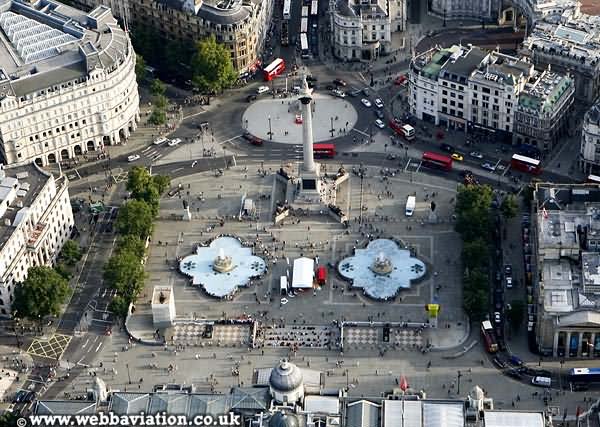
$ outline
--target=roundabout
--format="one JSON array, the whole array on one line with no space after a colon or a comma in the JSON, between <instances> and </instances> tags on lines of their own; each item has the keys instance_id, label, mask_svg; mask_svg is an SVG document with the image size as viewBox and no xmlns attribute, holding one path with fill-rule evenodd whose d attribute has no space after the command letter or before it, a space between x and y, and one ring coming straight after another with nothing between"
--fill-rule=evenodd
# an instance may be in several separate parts
<instances>
[{"instance_id":1,"label":"roundabout","mask_svg":"<svg viewBox=\"0 0 600 427\"><path fill-rule=\"evenodd\" d=\"M300 103L297 96L285 98L262 99L251 104L242 114L242 124L244 129L253 135L265 140L285 144L302 144L302 124L303 120ZM344 99L330 96L326 94L313 92L313 136L314 142L324 142L345 135L354 128L358 120L358 112L350 102Z\"/></svg>"}]
</instances>

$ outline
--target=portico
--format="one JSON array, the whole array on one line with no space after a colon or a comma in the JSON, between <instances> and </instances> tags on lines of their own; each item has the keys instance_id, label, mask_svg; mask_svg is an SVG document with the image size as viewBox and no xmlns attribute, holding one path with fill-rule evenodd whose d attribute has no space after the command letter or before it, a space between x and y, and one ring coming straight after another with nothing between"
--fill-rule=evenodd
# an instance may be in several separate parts
<instances>
[{"instance_id":1,"label":"portico","mask_svg":"<svg viewBox=\"0 0 600 427\"><path fill-rule=\"evenodd\" d=\"M592 311L580 311L556 318L553 342L553 356L557 357L574 358L587 358L600 357L600 313Z\"/></svg>"}]
</instances>

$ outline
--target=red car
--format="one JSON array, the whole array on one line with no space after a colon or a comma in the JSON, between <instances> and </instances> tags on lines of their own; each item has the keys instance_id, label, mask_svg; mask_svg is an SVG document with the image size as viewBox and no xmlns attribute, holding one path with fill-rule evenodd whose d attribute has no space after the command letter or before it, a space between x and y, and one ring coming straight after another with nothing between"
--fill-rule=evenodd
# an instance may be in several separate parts
<instances>
[{"instance_id":1,"label":"red car","mask_svg":"<svg viewBox=\"0 0 600 427\"><path fill-rule=\"evenodd\" d=\"M394 84L397 85L401 85L405 84L406 80L407 80L406 76L401 74L394 80Z\"/></svg>"},{"instance_id":2,"label":"red car","mask_svg":"<svg viewBox=\"0 0 600 427\"><path fill-rule=\"evenodd\" d=\"M247 140L250 144L257 146L262 146L263 144L263 140L253 135L248 132L246 132L243 134L243 138Z\"/></svg>"}]
</instances>

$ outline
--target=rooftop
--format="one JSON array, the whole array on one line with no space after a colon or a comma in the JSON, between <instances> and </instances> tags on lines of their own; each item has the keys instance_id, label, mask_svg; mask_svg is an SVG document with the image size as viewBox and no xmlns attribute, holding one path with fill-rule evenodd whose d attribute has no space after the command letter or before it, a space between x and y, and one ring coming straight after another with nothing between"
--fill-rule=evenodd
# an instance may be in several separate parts
<instances>
[{"instance_id":1,"label":"rooftop","mask_svg":"<svg viewBox=\"0 0 600 427\"><path fill-rule=\"evenodd\" d=\"M570 77L546 70L537 76L531 83L526 84L524 89L519 96L519 105L524 108L535 110L542 114L548 114L552 112L553 108L570 89L573 91L574 83Z\"/></svg>"},{"instance_id":2,"label":"rooftop","mask_svg":"<svg viewBox=\"0 0 600 427\"><path fill-rule=\"evenodd\" d=\"M77 9L49 0L39 0L28 3L17 0L0 0L0 80L8 80L10 83L8 95L23 96L69 81L86 76L87 70L98 67L111 68L128 54L129 46L127 35L118 25L107 6L99 6L88 14Z\"/></svg>"},{"instance_id":3,"label":"rooftop","mask_svg":"<svg viewBox=\"0 0 600 427\"><path fill-rule=\"evenodd\" d=\"M477 47L470 46L466 47L460 46L460 50L458 55L455 54L443 68L440 74L441 78L458 82L458 83L467 84L467 80L472 73L477 69L488 55L489 53Z\"/></svg>"}]
</instances>

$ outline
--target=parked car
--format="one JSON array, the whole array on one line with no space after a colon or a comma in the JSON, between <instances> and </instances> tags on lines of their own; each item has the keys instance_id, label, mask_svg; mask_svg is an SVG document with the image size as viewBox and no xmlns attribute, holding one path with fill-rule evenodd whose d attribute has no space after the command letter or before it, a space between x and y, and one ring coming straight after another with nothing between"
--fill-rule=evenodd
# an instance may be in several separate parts
<instances>
[{"instance_id":1,"label":"parked car","mask_svg":"<svg viewBox=\"0 0 600 427\"><path fill-rule=\"evenodd\" d=\"M376 119L375 122L375 124L378 128L383 129L385 126L384 122L380 119Z\"/></svg>"},{"instance_id":2,"label":"parked car","mask_svg":"<svg viewBox=\"0 0 600 427\"><path fill-rule=\"evenodd\" d=\"M165 137L158 137L158 138L154 140L153 144L156 145L160 145L168 141L169 140Z\"/></svg>"},{"instance_id":3,"label":"parked car","mask_svg":"<svg viewBox=\"0 0 600 427\"><path fill-rule=\"evenodd\" d=\"M484 169L493 172L496 170L495 166L487 162L485 163L484 163L480 166Z\"/></svg>"},{"instance_id":4,"label":"parked car","mask_svg":"<svg viewBox=\"0 0 600 427\"><path fill-rule=\"evenodd\" d=\"M377 108L383 108L384 106L383 102L380 98L376 98L374 102Z\"/></svg>"},{"instance_id":5,"label":"parked car","mask_svg":"<svg viewBox=\"0 0 600 427\"><path fill-rule=\"evenodd\" d=\"M182 142L181 138L174 138L168 142L168 146L173 147L171 146L175 146Z\"/></svg>"},{"instance_id":6,"label":"parked car","mask_svg":"<svg viewBox=\"0 0 600 427\"><path fill-rule=\"evenodd\" d=\"M470 156L474 158L481 159L483 158L483 155L481 153L474 151L470 153Z\"/></svg>"},{"instance_id":7,"label":"parked car","mask_svg":"<svg viewBox=\"0 0 600 427\"><path fill-rule=\"evenodd\" d=\"M372 106L371 102L367 99L362 97L361 102L365 107L370 107Z\"/></svg>"},{"instance_id":8,"label":"parked car","mask_svg":"<svg viewBox=\"0 0 600 427\"><path fill-rule=\"evenodd\" d=\"M140 159L140 155L136 154L128 156L127 160L129 161L127 162L133 162L139 159Z\"/></svg>"},{"instance_id":9,"label":"parked car","mask_svg":"<svg viewBox=\"0 0 600 427\"><path fill-rule=\"evenodd\" d=\"M502 323L501 322L501 316L500 312L494 312L494 322L498 324Z\"/></svg>"},{"instance_id":10,"label":"parked car","mask_svg":"<svg viewBox=\"0 0 600 427\"><path fill-rule=\"evenodd\" d=\"M267 86L263 86L265 85L261 86L257 89L257 94L261 94L264 93L269 92L270 88Z\"/></svg>"}]
</instances>

